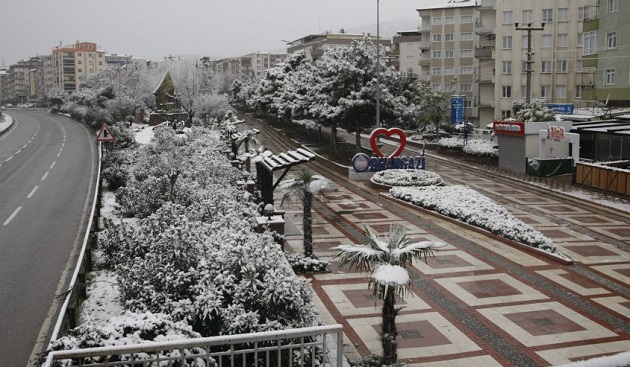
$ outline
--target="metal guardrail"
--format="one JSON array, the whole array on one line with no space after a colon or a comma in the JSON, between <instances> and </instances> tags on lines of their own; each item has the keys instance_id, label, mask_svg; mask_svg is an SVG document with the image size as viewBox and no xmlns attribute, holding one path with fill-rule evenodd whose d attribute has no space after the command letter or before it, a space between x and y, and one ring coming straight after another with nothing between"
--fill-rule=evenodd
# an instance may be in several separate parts
<instances>
[{"instance_id":1,"label":"metal guardrail","mask_svg":"<svg viewBox=\"0 0 630 367\"><path fill-rule=\"evenodd\" d=\"M276 366L280 367L295 366L320 366L343 367L343 326L337 325L323 326L227 336L222 336L173 341L109 347L77 349L51 352L43 366L50 367L63 365L92 367L121 366L147 367L152 366L184 366L193 367Z\"/></svg>"}]
</instances>

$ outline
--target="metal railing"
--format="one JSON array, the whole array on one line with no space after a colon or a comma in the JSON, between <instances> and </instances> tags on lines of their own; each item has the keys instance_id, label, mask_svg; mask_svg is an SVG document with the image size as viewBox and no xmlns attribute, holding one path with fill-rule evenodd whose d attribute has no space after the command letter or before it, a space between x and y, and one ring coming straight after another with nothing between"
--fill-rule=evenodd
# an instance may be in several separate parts
<instances>
[{"instance_id":1,"label":"metal railing","mask_svg":"<svg viewBox=\"0 0 630 367\"><path fill-rule=\"evenodd\" d=\"M307 366L311 367L318 366L343 367L343 327L338 325L323 326L227 336L222 336L153 343L56 351L49 353L43 367L68 366L102 367L107 366L161 367L165 366L212 367L257 366L300 367Z\"/></svg>"}]
</instances>

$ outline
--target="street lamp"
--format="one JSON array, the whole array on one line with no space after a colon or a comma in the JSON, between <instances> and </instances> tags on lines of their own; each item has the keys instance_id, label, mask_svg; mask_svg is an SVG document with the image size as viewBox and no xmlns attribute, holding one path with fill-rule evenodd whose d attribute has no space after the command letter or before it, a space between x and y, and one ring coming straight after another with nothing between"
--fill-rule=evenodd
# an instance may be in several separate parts
<instances>
[{"instance_id":1,"label":"street lamp","mask_svg":"<svg viewBox=\"0 0 630 367\"><path fill-rule=\"evenodd\" d=\"M377 0L377 41L376 64L377 83L376 104L376 124L377 128L381 126L380 121L380 96L381 92L380 81L380 0Z\"/></svg>"}]
</instances>

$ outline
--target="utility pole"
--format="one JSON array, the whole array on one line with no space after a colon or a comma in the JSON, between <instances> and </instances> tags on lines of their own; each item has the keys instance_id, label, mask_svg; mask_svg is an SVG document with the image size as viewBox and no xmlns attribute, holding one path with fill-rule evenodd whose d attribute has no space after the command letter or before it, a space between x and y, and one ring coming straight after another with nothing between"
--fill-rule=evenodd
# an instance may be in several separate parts
<instances>
[{"instance_id":1,"label":"utility pole","mask_svg":"<svg viewBox=\"0 0 630 367\"><path fill-rule=\"evenodd\" d=\"M515 22L515 30L523 30L527 31L527 50L526 71L527 75L526 94L526 103L530 105L531 99L531 84L532 70L531 65L535 62L533 61L532 44L532 31L540 31L544 30L545 23L541 23L541 27L533 27L531 22L527 23L527 26L523 26L519 27L519 23Z\"/></svg>"},{"instance_id":2,"label":"utility pole","mask_svg":"<svg viewBox=\"0 0 630 367\"><path fill-rule=\"evenodd\" d=\"M377 82L376 109L376 127L379 128L380 126L380 96L381 92L380 79L380 13L379 15L380 9L380 0L377 0L377 40L376 65Z\"/></svg>"}]
</instances>

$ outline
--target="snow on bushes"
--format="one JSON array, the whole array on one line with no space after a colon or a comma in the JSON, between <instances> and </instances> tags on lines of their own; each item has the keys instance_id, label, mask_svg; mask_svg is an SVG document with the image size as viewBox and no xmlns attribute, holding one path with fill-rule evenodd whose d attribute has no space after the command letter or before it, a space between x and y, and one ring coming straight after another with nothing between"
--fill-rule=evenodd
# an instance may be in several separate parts
<instances>
[{"instance_id":1,"label":"snow on bushes","mask_svg":"<svg viewBox=\"0 0 630 367\"><path fill-rule=\"evenodd\" d=\"M159 129L152 144L135 150L136 159L129 163L126 185L116 191L119 215L139 217L137 221L104 220L104 230L98 234L98 256L100 265L113 270L116 275L122 303L130 315L163 315L175 325L186 325L202 336L223 335L313 326L316 319L309 280L296 277L288 265L280 248L269 232L259 234L254 232L250 221L258 214L250 194L236 186L236 181L244 177L240 171L232 167L221 152L226 147L218 139L217 134L203 128L193 128L184 138L165 129ZM74 340L94 337L93 345L106 343L110 334L93 331L106 326L94 324L87 324L72 331ZM60 341L63 348L82 344L68 341Z\"/></svg>"},{"instance_id":2,"label":"snow on bushes","mask_svg":"<svg viewBox=\"0 0 630 367\"><path fill-rule=\"evenodd\" d=\"M377 172L371 177L371 181L377 184L391 186L423 186L438 185L442 183L442 180L440 175L432 171L413 169L390 169Z\"/></svg>"},{"instance_id":3,"label":"snow on bushes","mask_svg":"<svg viewBox=\"0 0 630 367\"><path fill-rule=\"evenodd\" d=\"M450 149L460 149L467 154L478 156L491 156L498 157L498 150L495 146L495 144L492 140L478 139L468 139L465 145L462 137L450 137L448 138L441 138L438 142L439 146Z\"/></svg>"},{"instance_id":4,"label":"snow on bushes","mask_svg":"<svg viewBox=\"0 0 630 367\"><path fill-rule=\"evenodd\" d=\"M389 191L392 196L461 221L479 227L506 238L534 247L539 248L552 253L556 251L554 244L550 239L515 217L506 209L467 186L459 185L442 187L413 188L409 187L394 187Z\"/></svg>"}]
</instances>

